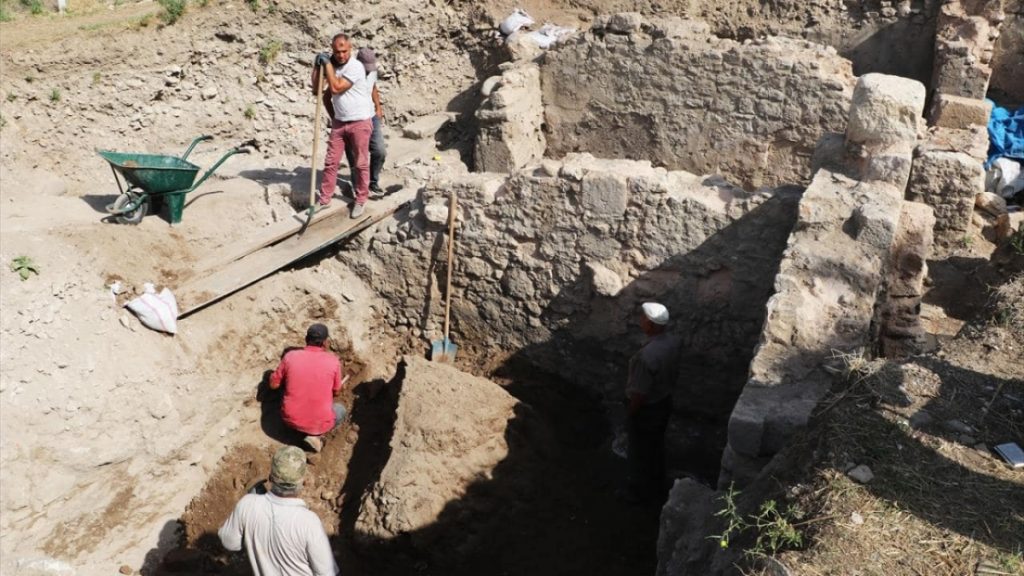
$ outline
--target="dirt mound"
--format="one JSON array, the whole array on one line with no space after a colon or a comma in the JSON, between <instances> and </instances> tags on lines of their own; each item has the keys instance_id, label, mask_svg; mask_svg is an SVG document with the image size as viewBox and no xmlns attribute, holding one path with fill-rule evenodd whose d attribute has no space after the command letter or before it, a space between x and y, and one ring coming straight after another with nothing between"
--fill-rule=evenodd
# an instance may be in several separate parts
<instances>
[{"instance_id":1,"label":"dirt mound","mask_svg":"<svg viewBox=\"0 0 1024 576\"><path fill-rule=\"evenodd\" d=\"M416 545L424 547L434 544L429 536L416 533L439 521L442 514L461 516L466 523L465 530L449 529L444 536L465 546L474 544L465 534L471 525L491 514L502 499L514 500L505 494L472 494L470 488L473 483L490 479L494 469L509 454L508 438L510 421L516 417L517 400L491 381L461 372L450 366L413 357L405 357L406 375L401 386L389 459L375 485L363 501L356 529L367 537L390 539L405 534L411 534ZM448 508L452 502L458 502L459 512Z\"/></svg>"}]
</instances>

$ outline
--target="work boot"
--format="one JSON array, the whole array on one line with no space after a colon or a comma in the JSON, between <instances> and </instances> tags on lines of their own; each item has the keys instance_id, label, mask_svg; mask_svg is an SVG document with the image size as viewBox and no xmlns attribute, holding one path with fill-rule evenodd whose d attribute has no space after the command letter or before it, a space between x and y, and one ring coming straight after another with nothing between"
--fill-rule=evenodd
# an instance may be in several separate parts
<instances>
[{"instance_id":1,"label":"work boot","mask_svg":"<svg viewBox=\"0 0 1024 576\"><path fill-rule=\"evenodd\" d=\"M314 453L318 453L322 450L323 446L323 442L320 436L305 436L303 440L306 445L311 448Z\"/></svg>"},{"instance_id":2,"label":"work boot","mask_svg":"<svg viewBox=\"0 0 1024 576\"><path fill-rule=\"evenodd\" d=\"M350 218L354 219L358 218L362 216L365 210L365 205L356 203L351 210Z\"/></svg>"}]
</instances>

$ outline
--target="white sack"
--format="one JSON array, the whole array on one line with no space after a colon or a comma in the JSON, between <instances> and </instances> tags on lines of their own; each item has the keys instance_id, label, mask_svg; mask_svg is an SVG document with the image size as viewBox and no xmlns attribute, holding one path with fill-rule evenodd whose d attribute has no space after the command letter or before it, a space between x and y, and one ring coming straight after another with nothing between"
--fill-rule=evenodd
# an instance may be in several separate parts
<instances>
[{"instance_id":1,"label":"white sack","mask_svg":"<svg viewBox=\"0 0 1024 576\"><path fill-rule=\"evenodd\" d=\"M499 28L500 32L506 36L510 35L523 27L527 27L532 25L536 22L523 10L517 7L513 12L500 23Z\"/></svg>"},{"instance_id":2,"label":"white sack","mask_svg":"<svg viewBox=\"0 0 1024 576\"><path fill-rule=\"evenodd\" d=\"M1015 160L1006 157L1002 157L995 160L989 170L988 178L990 190L995 193L1006 199L1012 198L1016 194L1024 188L1024 172L1021 168L1021 164Z\"/></svg>"},{"instance_id":3,"label":"white sack","mask_svg":"<svg viewBox=\"0 0 1024 576\"><path fill-rule=\"evenodd\" d=\"M143 295L130 301L126 307L134 313L147 328L172 334L177 334L176 321L178 315L178 308L175 297L169 289L164 288L158 295L151 284L147 284Z\"/></svg>"}]
</instances>

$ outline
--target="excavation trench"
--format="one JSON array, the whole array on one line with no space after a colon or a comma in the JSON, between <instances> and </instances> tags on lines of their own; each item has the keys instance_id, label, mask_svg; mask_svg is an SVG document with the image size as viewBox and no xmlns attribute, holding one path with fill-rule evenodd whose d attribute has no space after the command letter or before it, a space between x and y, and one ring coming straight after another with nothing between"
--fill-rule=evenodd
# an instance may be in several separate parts
<instances>
[{"instance_id":1,"label":"excavation trench","mask_svg":"<svg viewBox=\"0 0 1024 576\"><path fill-rule=\"evenodd\" d=\"M351 408L351 420L333 434L322 453L310 456L310 470L303 496L309 506L323 519L343 574L555 574L576 573L629 574L654 572L658 507L631 507L614 496L623 474L624 462L610 450L614 436L601 397L554 376L523 368L505 368L493 380L519 401L504 433L509 453L484 477L467 484L460 499L446 503L436 522L388 541L361 534L357 524L361 504L390 458L396 406L405 376L401 367L393 380L363 382L342 398ZM249 574L245 554L224 552L215 533L239 498L248 491L262 488L273 446L242 444L229 451L205 487L181 518L181 545L169 553L154 574ZM272 396L262 397L263 428L273 439L289 440L274 417L278 406Z\"/></svg>"}]
</instances>

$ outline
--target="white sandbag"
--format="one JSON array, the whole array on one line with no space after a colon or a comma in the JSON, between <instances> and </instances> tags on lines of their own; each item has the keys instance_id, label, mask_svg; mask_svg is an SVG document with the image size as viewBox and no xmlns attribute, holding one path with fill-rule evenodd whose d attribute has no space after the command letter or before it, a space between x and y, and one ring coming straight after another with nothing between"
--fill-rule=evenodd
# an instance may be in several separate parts
<instances>
[{"instance_id":1,"label":"white sandbag","mask_svg":"<svg viewBox=\"0 0 1024 576\"><path fill-rule=\"evenodd\" d=\"M1002 157L995 160L989 170L988 179L990 191L994 192L1006 199L1011 198L1024 188L1024 171L1022 171L1021 164L1015 160L1006 157Z\"/></svg>"},{"instance_id":2,"label":"white sandbag","mask_svg":"<svg viewBox=\"0 0 1024 576\"><path fill-rule=\"evenodd\" d=\"M536 22L523 10L517 7L513 12L500 23L499 28L500 32L506 36L508 36L517 31L521 28L533 25Z\"/></svg>"},{"instance_id":3,"label":"white sandbag","mask_svg":"<svg viewBox=\"0 0 1024 576\"><path fill-rule=\"evenodd\" d=\"M576 31L574 28L563 27L548 23L543 25L539 30L530 33L528 37L538 45L541 49L547 49L551 46L565 39Z\"/></svg>"},{"instance_id":4,"label":"white sandbag","mask_svg":"<svg viewBox=\"0 0 1024 576\"><path fill-rule=\"evenodd\" d=\"M126 307L134 313L147 328L172 334L177 334L176 321L178 315L178 308L175 297L169 289L165 288L157 295L152 284L145 284L145 293L141 296L130 301Z\"/></svg>"}]
</instances>

